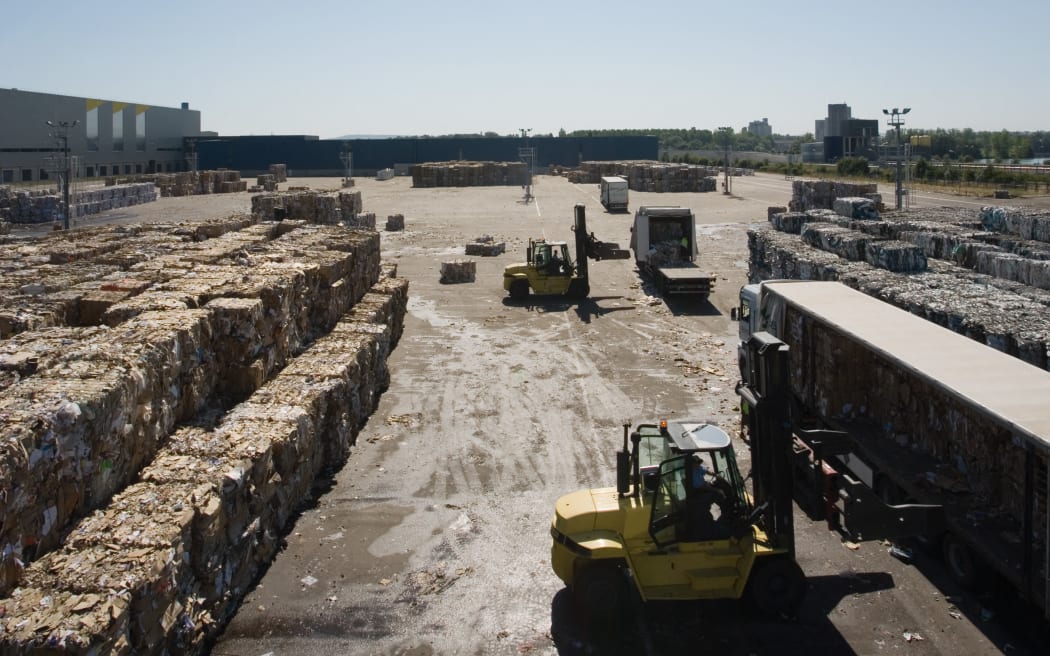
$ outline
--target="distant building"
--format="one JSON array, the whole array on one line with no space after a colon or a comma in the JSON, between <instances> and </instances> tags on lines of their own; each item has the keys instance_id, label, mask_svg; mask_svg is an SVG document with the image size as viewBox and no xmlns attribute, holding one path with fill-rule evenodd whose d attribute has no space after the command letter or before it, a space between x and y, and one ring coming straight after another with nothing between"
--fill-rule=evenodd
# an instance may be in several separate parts
<instances>
[{"instance_id":1,"label":"distant building","mask_svg":"<svg viewBox=\"0 0 1050 656\"><path fill-rule=\"evenodd\" d=\"M346 171L344 156L351 152L354 174L371 175L387 167L402 170L415 163L457 160L490 161L518 161L524 141L519 137L439 137L319 139L316 135L226 136L201 131L201 112L189 109L188 102L176 109L143 104L6 89L0 89L0 183L56 181L64 167L64 135L76 177L93 178L110 176L225 168L247 174L267 172L271 163L284 163L296 175L343 176ZM535 167L576 167L583 161L658 160L660 143L656 136L649 136L531 137L528 144L536 151Z\"/></svg>"},{"instance_id":2,"label":"distant building","mask_svg":"<svg viewBox=\"0 0 1050 656\"><path fill-rule=\"evenodd\" d=\"M144 104L23 91L16 89L0 89L0 183L29 182L54 179L64 160L62 134L66 135L70 155L75 158L77 177L94 177L187 170L190 166L183 148L185 138L201 136L201 114L184 103L180 108L158 107Z\"/></svg>"},{"instance_id":3,"label":"distant building","mask_svg":"<svg viewBox=\"0 0 1050 656\"><path fill-rule=\"evenodd\" d=\"M850 105L844 104L828 104L827 115L824 119L815 121L815 135L817 143L823 144L823 162L832 163L844 157L863 157L870 160L878 159L877 143L879 134L879 121L874 119L853 119Z\"/></svg>"},{"instance_id":4,"label":"distant building","mask_svg":"<svg viewBox=\"0 0 1050 656\"><path fill-rule=\"evenodd\" d=\"M748 132L760 137L770 137L773 133L772 128L768 121L768 118L762 118L761 121L751 121L745 129Z\"/></svg>"}]
</instances>

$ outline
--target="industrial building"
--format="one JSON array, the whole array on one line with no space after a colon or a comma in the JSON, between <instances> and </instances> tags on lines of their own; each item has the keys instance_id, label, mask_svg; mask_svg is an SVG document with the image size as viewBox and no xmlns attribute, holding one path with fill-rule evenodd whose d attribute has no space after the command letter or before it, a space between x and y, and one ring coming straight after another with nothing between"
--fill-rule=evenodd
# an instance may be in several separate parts
<instances>
[{"instance_id":1,"label":"industrial building","mask_svg":"<svg viewBox=\"0 0 1050 656\"><path fill-rule=\"evenodd\" d=\"M184 103L178 108L159 107L140 103L32 92L15 89L0 89L0 183L27 182L55 180L66 167L65 155L69 154L72 177L92 177L187 170L194 165L186 157L184 139L201 137L201 114Z\"/></svg>"},{"instance_id":2,"label":"industrial building","mask_svg":"<svg viewBox=\"0 0 1050 656\"><path fill-rule=\"evenodd\" d=\"M772 126L768 123L768 118L763 118L759 121L751 121L744 130L745 131L760 137L768 137L772 136L773 132Z\"/></svg>"},{"instance_id":3,"label":"industrial building","mask_svg":"<svg viewBox=\"0 0 1050 656\"><path fill-rule=\"evenodd\" d=\"M520 161L522 148L534 153L533 165L538 170L552 166L575 167L584 161L635 160L657 160L659 151L657 136L567 137L530 137L527 141L520 137L423 137L336 139L320 139L316 136L297 135L293 136L242 136L204 137L190 141L187 148L195 153L201 169L228 169L240 171L242 175L253 175L267 171L271 163L285 163L292 176L344 176L348 163L354 175L373 175L380 170L390 168L407 176L411 165L429 162L462 161Z\"/></svg>"},{"instance_id":4,"label":"industrial building","mask_svg":"<svg viewBox=\"0 0 1050 656\"><path fill-rule=\"evenodd\" d=\"M815 143L802 145L803 161L833 163L845 157L863 157L872 161L878 159L879 122L875 119L854 119L849 104L828 104L826 118L815 120Z\"/></svg>"},{"instance_id":5,"label":"industrial building","mask_svg":"<svg viewBox=\"0 0 1050 656\"><path fill-rule=\"evenodd\" d=\"M201 131L201 112L183 103L178 109L137 103L24 91L17 89L0 89L0 183L57 182L68 165L73 179L193 170L228 169L251 175L268 171L270 164L284 163L295 176L343 176L349 168L356 175L370 175L382 169L394 168L406 175L411 165L426 162L461 160L484 161L521 161L523 149L529 149L536 170L554 166L575 167L582 161L609 160L658 160L658 137L530 137L527 141L518 137L417 137L366 139L323 139L308 135L252 136L223 136Z\"/></svg>"}]
</instances>

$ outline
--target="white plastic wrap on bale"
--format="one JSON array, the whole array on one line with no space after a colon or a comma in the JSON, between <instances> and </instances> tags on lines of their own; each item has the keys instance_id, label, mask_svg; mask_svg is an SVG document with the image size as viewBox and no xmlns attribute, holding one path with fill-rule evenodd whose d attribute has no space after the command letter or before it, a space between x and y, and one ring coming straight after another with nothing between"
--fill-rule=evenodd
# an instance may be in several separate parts
<instances>
[{"instance_id":1,"label":"white plastic wrap on bale","mask_svg":"<svg viewBox=\"0 0 1050 656\"><path fill-rule=\"evenodd\" d=\"M471 260L453 260L451 261L442 262L440 272L440 282L448 284L453 283L463 283L474 282L476 277L476 263Z\"/></svg>"}]
</instances>

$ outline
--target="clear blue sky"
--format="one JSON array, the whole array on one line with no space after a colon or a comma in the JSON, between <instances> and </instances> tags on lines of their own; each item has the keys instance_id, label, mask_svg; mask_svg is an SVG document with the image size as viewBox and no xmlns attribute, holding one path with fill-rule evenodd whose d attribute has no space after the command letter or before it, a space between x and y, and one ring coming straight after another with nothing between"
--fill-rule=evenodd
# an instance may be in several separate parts
<instances>
[{"instance_id":1,"label":"clear blue sky","mask_svg":"<svg viewBox=\"0 0 1050 656\"><path fill-rule=\"evenodd\" d=\"M1050 1L1002 0L992 3L928 0L863 2L753 1L737 2L581 1L482 2L394 0L233 0L0 2L0 87L176 107L184 101L202 112L202 128L225 134L311 134L326 138L349 134L515 133L522 127L541 133L593 128L739 128L766 116L776 133L810 133L829 103L849 103L855 118L883 118L881 108L910 106L906 127L1025 131L1050 129Z\"/></svg>"}]
</instances>

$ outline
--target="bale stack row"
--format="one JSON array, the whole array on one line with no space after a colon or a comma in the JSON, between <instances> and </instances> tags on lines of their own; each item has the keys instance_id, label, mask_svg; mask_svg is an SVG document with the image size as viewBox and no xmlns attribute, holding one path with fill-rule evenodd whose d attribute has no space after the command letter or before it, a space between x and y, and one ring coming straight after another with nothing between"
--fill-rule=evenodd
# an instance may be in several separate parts
<instances>
[{"instance_id":1,"label":"bale stack row","mask_svg":"<svg viewBox=\"0 0 1050 656\"><path fill-rule=\"evenodd\" d=\"M305 189L257 195L252 197L252 215L257 221L298 220L327 225L349 224L362 210L361 192L342 191L328 192Z\"/></svg>"},{"instance_id":2,"label":"bale stack row","mask_svg":"<svg viewBox=\"0 0 1050 656\"><path fill-rule=\"evenodd\" d=\"M412 168L413 187L452 187L514 185L524 185L529 183L529 170L524 162L488 162L452 161L416 164Z\"/></svg>"},{"instance_id":3,"label":"bale stack row","mask_svg":"<svg viewBox=\"0 0 1050 656\"><path fill-rule=\"evenodd\" d=\"M707 192L716 190L716 178L724 172L723 167L663 163L651 161L597 161L581 163L580 168L567 173L569 181L578 184L598 184L602 177L615 176L622 177L628 181L629 189L636 191L665 192ZM753 175L753 170L733 167L728 170L731 176Z\"/></svg>"},{"instance_id":4,"label":"bale stack row","mask_svg":"<svg viewBox=\"0 0 1050 656\"><path fill-rule=\"evenodd\" d=\"M937 249L922 248L914 210L898 229L891 227L894 221L851 221L827 212L810 212L790 217L775 214L771 222L782 229L800 228L808 236L806 241L794 234L773 229L749 230L750 269L748 278L753 282L777 278L823 280L837 280L1042 368L1050 368L1048 353L1050 346L1050 293L972 270L929 254ZM886 245L881 251L883 259L870 260L868 253L872 243ZM910 272L921 267L907 265L907 257L919 263L923 255L926 260L926 271ZM873 241L870 232L878 232L886 236ZM888 238L896 234L902 237L900 243ZM862 226L867 230L849 229Z\"/></svg>"},{"instance_id":5,"label":"bale stack row","mask_svg":"<svg viewBox=\"0 0 1050 656\"><path fill-rule=\"evenodd\" d=\"M158 197L157 188L153 183L134 183L78 192L75 197L75 202L71 202L70 217L80 217L87 216L110 210L156 201Z\"/></svg>"},{"instance_id":6,"label":"bale stack row","mask_svg":"<svg viewBox=\"0 0 1050 656\"><path fill-rule=\"evenodd\" d=\"M374 409L379 395L388 384L387 355L400 337L407 300L407 282L384 277L326 335L315 342L269 382L219 420L214 428L178 428L137 480L71 528L61 546L27 567L21 585L4 601L9 613L0 619L0 644L5 652L24 653L46 646L74 653L197 653L220 629L277 550L279 536L321 469L344 460L360 425Z\"/></svg>"},{"instance_id":7,"label":"bale stack row","mask_svg":"<svg viewBox=\"0 0 1050 656\"><path fill-rule=\"evenodd\" d=\"M62 197L53 190L23 190L8 186L0 186L0 221L23 224L48 222L53 220L62 213Z\"/></svg>"},{"instance_id":8,"label":"bale stack row","mask_svg":"<svg viewBox=\"0 0 1050 656\"><path fill-rule=\"evenodd\" d=\"M238 171L220 169L209 171L191 171L172 173L143 174L131 176L106 178L106 185L112 185L121 182L151 182L155 184L161 197L178 197L192 195L242 192L247 190L248 180L242 180Z\"/></svg>"},{"instance_id":9,"label":"bale stack row","mask_svg":"<svg viewBox=\"0 0 1050 656\"><path fill-rule=\"evenodd\" d=\"M876 183L850 183L822 180L795 180L792 184L792 197L788 209L794 212L800 212L815 209L833 209L834 201L839 198L860 197L870 200L876 205L876 209L880 209L882 200L878 192Z\"/></svg>"},{"instance_id":10,"label":"bale stack row","mask_svg":"<svg viewBox=\"0 0 1050 656\"><path fill-rule=\"evenodd\" d=\"M82 190L72 195L70 201L70 218L84 217L109 210L122 208L157 200L157 188L151 183L134 183L97 189ZM0 187L0 220L24 224L53 222L63 215L63 197L55 191L14 191L9 187Z\"/></svg>"},{"instance_id":11,"label":"bale stack row","mask_svg":"<svg viewBox=\"0 0 1050 656\"><path fill-rule=\"evenodd\" d=\"M0 536L4 562L29 560L54 547L70 518L93 509L128 484L141 467L148 463L176 424L190 420L213 402L233 403L248 396L297 356L308 343L328 333L341 316L363 298L380 276L379 233L292 222L253 225L201 242L174 242L172 252L102 276L113 291L90 285L65 291L66 312L84 318L89 311L100 325L30 330L0 343L0 383L5 387L0 406L0 497L4 498Z\"/></svg>"},{"instance_id":12,"label":"bale stack row","mask_svg":"<svg viewBox=\"0 0 1050 656\"><path fill-rule=\"evenodd\" d=\"M636 191L657 192L715 192L717 171L708 167L680 164L632 164L627 167L626 176L629 189Z\"/></svg>"}]
</instances>

